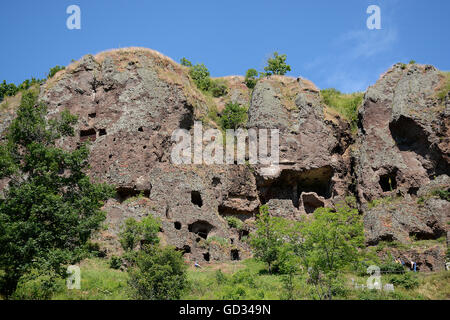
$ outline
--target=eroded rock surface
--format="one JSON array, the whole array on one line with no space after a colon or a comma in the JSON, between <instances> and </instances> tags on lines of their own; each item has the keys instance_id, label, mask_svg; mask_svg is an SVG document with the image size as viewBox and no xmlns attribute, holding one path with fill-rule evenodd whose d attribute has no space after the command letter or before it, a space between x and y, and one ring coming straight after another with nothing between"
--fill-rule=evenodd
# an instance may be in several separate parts
<instances>
[{"instance_id":1,"label":"eroded rock surface","mask_svg":"<svg viewBox=\"0 0 450 320\"><path fill-rule=\"evenodd\" d=\"M82 142L90 141L90 175L94 179L116 185L117 197L105 203L108 229L100 231L96 236L111 254L119 251L118 234L125 219L129 217L140 219L150 214L160 218L162 223L160 235L162 242L177 247L189 260L202 261L238 260L251 255L247 243L243 240L253 229L256 214L262 204L267 204L272 215L295 219L309 215L321 206L332 207L347 196L355 195L364 221L367 245L375 245L382 241L398 241L406 245L418 240L435 240L447 236L450 210L449 202L436 195L435 190L449 190L450 146L449 142L450 116L449 96L443 103L434 96L442 81L442 74L432 66L412 65L395 65L367 90L359 115L358 136L353 135L349 124L322 103L319 89L306 79L275 76L261 79L252 91L245 86L243 77L236 76L223 78L228 87L228 94L220 98L207 97L196 88L188 74L188 70L153 50L129 48L84 57L57 74L41 87L40 100L48 104L51 118L66 108L80 117L76 137L60 141L62 147L75 148ZM210 112L221 112L229 100L248 107L247 129L278 129L280 133L280 162L278 167L266 168L262 165L237 164L231 165L176 165L171 162L172 131L182 128L192 132L194 121L202 121L205 127L218 127ZM408 255L420 262L424 270L438 270L443 267L445 250L417 251L399 253ZM243 220L243 227L239 230L229 227L226 219L229 215ZM0 128L4 129L13 116L9 109ZM387 196L392 201L379 201Z\"/></svg>"}]
</instances>

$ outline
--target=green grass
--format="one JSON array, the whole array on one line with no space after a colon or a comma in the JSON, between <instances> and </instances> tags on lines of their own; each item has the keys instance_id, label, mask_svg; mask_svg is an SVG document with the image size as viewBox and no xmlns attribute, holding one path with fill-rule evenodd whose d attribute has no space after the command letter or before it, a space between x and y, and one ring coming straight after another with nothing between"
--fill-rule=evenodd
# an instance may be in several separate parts
<instances>
[{"instance_id":1,"label":"green grass","mask_svg":"<svg viewBox=\"0 0 450 320\"><path fill-rule=\"evenodd\" d=\"M333 88L325 89L320 92L323 103L329 107L335 110L345 119L350 122L353 131L357 129L358 110L362 103L364 94L365 93L359 92L348 94L344 94Z\"/></svg>"},{"instance_id":2,"label":"green grass","mask_svg":"<svg viewBox=\"0 0 450 320\"><path fill-rule=\"evenodd\" d=\"M55 300L115 300L128 299L127 288L127 282L128 276L127 272L111 269L109 265L108 259L92 258L83 261L80 266L81 272L81 290L70 290L65 287L64 291L56 294L51 298Z\"/></svg>"},{"instance_id":3,"label":"green grass","mask_svg":"<svg viewBox=\"0 0 450 320\"><path fill-rule=\"evenodd\" d=\"M251 300L284 299L286 295L282 275L268 274L264 264L253 259L241 261L203 265L201 269L189 267L188 272L188 278L190 282L190 288L181 298L188 300L217 300L226 299L237 300L242 299ZM344 288L334 299L371 300L400 300L429 299L450 299L450 272L443 271L438 273L426 274L419 273L406 276L388 275L382 275L382 284L392 282L392 277L397 277L394 293L381 292L374 290L356 290L351 285L351 279L360 284L366 284L367 276L363 276L352 273L343 273ZM55 294L52 299L57 300L106 300L129 299L127 292L127 272L111 269L107 259L92 258L83 261L80 265L81 269L81 290L64 290ZM311 299L314 288L305 281L305 275L297 275L294 279L294 293L295 299ZM416 280L410 281L411 276Z\"/></svg>"}]
</instances>

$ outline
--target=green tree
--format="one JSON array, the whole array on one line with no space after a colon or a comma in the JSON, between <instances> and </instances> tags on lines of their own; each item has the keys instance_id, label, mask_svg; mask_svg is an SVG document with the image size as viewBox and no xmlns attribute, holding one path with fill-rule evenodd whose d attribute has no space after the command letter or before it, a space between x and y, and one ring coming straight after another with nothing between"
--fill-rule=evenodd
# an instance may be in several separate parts
<instances>
[{"instance_id":1,"label":"green tree","mask_svg":"<svg viewBox=\"0 0 450 320\"><path fill-rule=\"evenodd\" d=\"M210 73L209 71L204 64L197 64L193 66L190 69L189 73L195 83L199 89L204 91L208 91L211 85Z\"/></svg>"},{"instance_id":2,"label":"green tree","mask_svg":"<svg viewBox=\"0 0 450 320\"><path fill-rule=\"evenodd\" d=\"M260 211L256 223L257 228L255 233L250 236L250 244L253 249L254 254L257 259L266 263L270 274L273 270L272 266L279 261L284 243L283 232L285 229L287 221L285 219L270 216L269 210L267 205L260 206Z\"/></svg>"},{"instance_id":3,"label":"green tree","mask_svg":"<svg viewBox=\"0 0 450 320\"><path fill-rule=\"evenodd\" d=\"M160 228L160 222L156 219L149 215L141 220L140 223L133 218L126 219L119 235L121 244L124 250L127 251L133 250L139 243L141 247L148 244L153 245L159 243L158 233Z\"/></svg>"},{"instance_id":4,"label":"green tree","mask_svg":"<svg viewBox=\"0 0 450 320\"><path fill-rule=\"evenodd\" d=\"M0 145L0 177L9 181L0 204L0 267L5 273L1 290L6 296L13 292L20 277L33 268L40 269L53 269L59 274L65 274L61 266L78 261L86 252L86 243L94 230L98 229L105 216L101 209L103 201L114 195L112 187L102 184L93 184L85 173L88 166L88 150L85 144L76 150L69 151L58 148L55 144L60 137L74 135L73 126L78 119L67 111L62 112L58 119L47 120L47 110L44 104L36 104L37 95L27 90L23 95L16 117L8 128L7 141Z\"/></svg>"},{"instance_id":5,"label":"green tree","mask_svg":"<svg viewBox=\"0 0 450 320\"><path fill-rule=\"evenodd\" d=\"M221 122L222 128L227 129L236 129L242 125L247 121L247 108L243 107L236 103L229 102L227 103L223 112L221 116Z\"/></svg>"},{"instance_id":6,"label":"green tree","mask_svg":"<svg viewBox=\"0 0 450 320\"><path fill-rule=\"evenodd\" d=\"M173 300L180 299L182 294L188 286L187 273L186 274L187 267L182 258L182 253L177 251L173 248L169 247L161 248L155 245L146 245L143 249L139 251L136 258L134 267L129 270L129 279L128 284L132 295L135 299L148 300Z\"/></svg>"},{"instance_id":7,"label":"green tree","mask_svg":"<svg viewBox=\"0 0 450 320\"><path fill-rule=\"evenodd\" d=\"M329 208L319 208L314 213L314 219L303 223L301 231L301 240L295 242L295 253L301 258L301 262L305 270L308 270L309 278L310 283L314 284L317 293L320 299L332 299L335 291L339 286L340 275L342 271L351 266L358 261L358 248L362 248L364 243L363 228L361 218L358 213L357 209L352 209L345 205L340 205L335 212Z\"/></svg>"},{"instance_id":8,"label":"green tree","mask_svg":"<svg viewBox=\"0 0 450 320\"><path fill-rule=\"evenodd\" d=\"M269 58L267 62L267 66L263 68L266 72L266 75L284 75L289 71L291 71L291 67L288 65L286 63L287 56L285 54L279 55L278 52L274 52L273 57Z\"/></svg>"},{"instance_id":9,"label":"green tree","mask_svg":"<svg viewBox=\"0 0 450 320\"><path fill-rule=\"evenodd\" d=\"M64 66L60 66L58 65L54 67L50 69L50 70L47 77L48 77L48 79L52 78L56 73L60 71L65 69L65 67Z\"/></svg>"},{"instance_id":10,"label":"green tree","mask_svg":"<svg viewBox=\"0 0 450 320\"><path fill-rule=\"evenodd\" d=\"M192 65L191 61L190 61L184 57L180 60L180 64L187 67L192 67Z\"/></svg>"},{"instance_id":11,"label":"green tree","mask_svg":"<svg viewBox=\"0 0 450 320\"><path fill-rule=\"evenodd\" d=\"M258 71L255 69L248 69L246 73L245 79L245 83L248 88L252 89L255 87L258 80L257 78L258 76Z\"/></svg>"}]
</instances>

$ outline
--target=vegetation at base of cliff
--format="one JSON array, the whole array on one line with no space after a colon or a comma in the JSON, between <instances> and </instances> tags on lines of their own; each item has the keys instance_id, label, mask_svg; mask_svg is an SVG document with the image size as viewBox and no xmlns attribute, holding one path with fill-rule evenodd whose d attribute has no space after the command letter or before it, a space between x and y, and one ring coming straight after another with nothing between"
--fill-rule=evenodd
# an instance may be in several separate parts
<instances>
[{"instance_id":1,"label":"vegetation at base of cliff","mask_svg":"<svg viewBox=\"0 0 450 320\"><path fill-rule=\"evenodd\" d=\"M348 94L344 94L337 90L333 88L329 88L320 91L321 97L324 104L331 108L335 110L345 119L350 122L352 129L356 130L357 126L358 116L358 110L362 103L364 95L364 93L360 92Z\"/></svg>"},{"instance_id":2,"label":"vegetation at base of cliff","mask_svg":"<svg viewBox=\"0 0 450 320\"><path fill-rule=\"evenodd\" d=\"M341 273L345 270L349 271L355 268L360 257L358 250L362 250L364 246L363 225L357 209L352 209L345 204L341 204L334 210L327 208L320 208L315 211L312 219L297 222L278 217L270 216L267 205L261 206L256 225L257 229L250 237L250 244L256 259L266 263L268 274L279 273L284 274L284 283L287 288L292 288L295 275L302 273L313 287L314 295L320 299L326 299L330 300L342 290L342 284ZM294 293L290 292L289 297Z\"/></svg>"},{"instance_id":3,"label":"vegetation at base of cliff","mask_svg":"<svg viewBox=\"0 0 450 320\"><path fill-rule=\"evenodd\" d=\"M49 277L55 274L65 278L65 266L81 260L89 254L87 245L92 232L98 229L105 218L105 214L101 209L104 200L114 195L113 188L107 185L91 183L85 171L88 167L88 150L85 144L75 151L67 151L56 147L56 141L60 138L74 135L73 127L78 119L67 111L62 112L59 119L47 120L47 107L43 104L37 104L37 95L27 90L23 95L16 117L7 130L7 140L0 145L0 178L8 179L8 184L0 203L0 268L4 273L0 280L0 289L3 295L9 296L15 291L17 286L32 281L35 286L42 286L45 292Z\"/></svg>"},{"instance_id":4,"label":"vegetation at base of cliff","mask_svg":"<svg viewBox=\"0 0 450 320\"><path fill-rule=\"evenodd\" d=\"M224 299L239 300L245 299L249 300L308 299L320 299L315 293L313 285L309 283L305 275L301 273L294 275L291 287L286 284L286 275L278 274L268 274L265 264L254 259L250 259L242 261L203 265L201 269L189 267L186 272L188 285L179 298L190 300L220 300ZM414 274L407 270L403 275L382 274L381 279L382 283L395 283L395 292L389 293L383 291L363 289L355 289L352 284L352 280L359 284L365 284L369 275L346 272L341 273L341 283L340 290L336 292L335 300L381 300L450 299L450 273L445 271L430 274L420 273ZM81 274L81 290L68 290L65 285L65 280L58 278L55 284L56 291L52 293L50 299L57 300L106 300L133 299L128 288L129 272L109 268L108 259L90 258L80 262Z\"/></svg>"}]
</instances>

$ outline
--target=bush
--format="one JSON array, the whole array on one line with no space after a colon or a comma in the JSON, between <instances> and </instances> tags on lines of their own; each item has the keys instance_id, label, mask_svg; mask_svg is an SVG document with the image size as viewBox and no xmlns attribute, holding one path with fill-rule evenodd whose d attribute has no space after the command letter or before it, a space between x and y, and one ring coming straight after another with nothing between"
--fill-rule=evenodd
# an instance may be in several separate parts
<instances>
[{"instance_id":1,"label":"bush","mask_svg":"<svg viewBox=\"0 0 450 320\"><path fill-rule=\"evenodd\" d=\"M180 64L187 67L192 67L192 63L190 61L183 57L180 61Z\"/></svg>"},{"instance_id":2,"label":"bush","mask_svg":"<svg viewBox=\"0 0 450 320\"><path fill-rule=\"evenodd\" d=\"M226 95L228 90L226 84L223 80L217 79L219 80L211 80L209 89L208 89L214 97L218 97Z\"/></svg>"},{"instance_id":3,"label":"bush","mask_svg":"<svg viewBox=\"0 0 450 320\"><path fill-rule=\"evenodd\" d=\"M58 276L54 271L45 271L34 269L33 268L30 272L22 276L19 280L16 289L12 295L11 294L11 299L16 300L49 300L55 292L60 291L63 287L63 279Z\"/></svg>"},{"instance_id":4,"label":"bush","mask_svg":"<svg viewBox=\"0 0 450 320\"><path fill-rule=\"evenodd\" d=\"M216 271L215 276L216 280L219 285L224 284L228 282L228 279L224 273L223 273L220 269Z\"/></svg>"},{"instance_id":5,"label":"bush","mask_svg":"<svg viewBox=\"0 0 450 320\"><path fill-rule=\"evenodd\" d=\"M134 218L130 218L126 219L119 235L120 239L119 240L122 246L125 251L133 250L140 242L141 245L150 244L158 244L159 242L158 234L160 226L160 222L156 219L149 215L141 220L141 222L136 221Z\"/></svg>"},{"instance_id":6,"label":"bush","mask_svg":"<svg viewBox=\"0 0 450 320\"><path fill-rule=\"evenodd\" d=\"M238 218L232 216L228 216L225 218L229 226L229 227L234 228L240 230L241 230L243 226L243 221Z\"/></svg>"},{"instance_id":7,"label":"bush","mask_svg":"<svg viewBox=\"0 0 450 320\"><path fill-rule=\"evenodd\" d=\"M247 120L247 108L243 107L236 103L228 102L225 108L220 119L222 128L225 129L232 129L236 130L240 126L244 125Z\"/></svg>"},{"instance_id":8,"label":"bush","mask_svg":"<svg viewBox=\"0 0 450 320\"><path fill-rule=\"evenodd\" d=\"M47 77L48 77L48 79L52 78L56 73L60 71L65 69L65 67L64 66L60 66L58 65L54 67L50 69L50 70Z\"/></svg>"},{"instance_id":9,"label":"bush","mask_svg":"<svg viewBox=\"0 0 450 320\"><path fill-rule=\"evenodd\" d=\"M402 287L406 289L411 289L415 288L419 286L419 281L417 275L416 275L411 272L408 272L403 274L397 275L391 275L388 277L388 281L396 286L398 286Z\"/></svg>"},{"instance_id":10,"label":"bush","mask_svg":"<svg viewBox=\"0 0 450 320\"><path fill-rule=\"evenodd\" d=\"M146 300L172 300L179 299L188 286L187 273L186 274L187 267L184 262L181 253L170 247L161 248L154 245L147 245L138 253L135 261L135 265L129 272L130 277L128 283L132 296L137 299Z\"/></svg>"},{"instance_id":11,"label":"bush","mask_svg":"<svg viewBox=\"0 0 450 320\"><path fill-rule=\"evenodd\" d=\"M245 79L245 83L248 88L252 89L255 87L258 80L257 78L258 76L258 71L254 69L248 69L246 73Z\"/></svg>"},{"instance_id":12,"label":"bush","mask_svg":"<svg viewBox=\"0 0 450 320\"><path fill-rule=\"evenodd\" d=\"M120 269L120 266L121 268L123 262L121 257L116 256L112 256L109 263L110 267L110 268L115 269Z\"/></svg>"},{"instance_id":13,"label":"bush","mask_svg":"<svg viewBox=\"0 0 450 320\"><path fill-rule=\"evenodd\" d=\"M267 63L268 65L263 69L266 71L266 75L285 75L287 71L291 71L291 67L290 66L286 64L286 60L287 56L285 54L279 55L278 52L274 52L272 57L268 59Z\"/></svg>"},{"instance_id":14,"label":"bush","mask_svg":"<svg viewBox=\"0 0 450 320\"><path fill-rule=\"evenodd\" d=\"M195 83L200 90L207 91L210 87L211 84L210 73L209 71L204 64L197 64L193 66L190 69L189 73Z\"/></svg>"},{"instance_id":15,"label":"bush","mask_svg":"<svg viewBox=\"0 0 450 320\"><path fill-rule=\"evenodd\" d=\"M449 190L441 189L436 189L438 190L433 190L432 193L433 196L436 196L442 199L450 202L450 192Z\"/></svg>"},{"instance_id":16,"label":"bush","mask_svg":"<svg viewBox=\"0 0 450 320\"><path fill-rule=\"evenodd\" d=\"M380 265L380 271L383 273L404 273L405 271L403 265L399 263L397 263L393 261L387 261L389 262L384 262L384 263Z\"/></svg>"}]
</instances>

